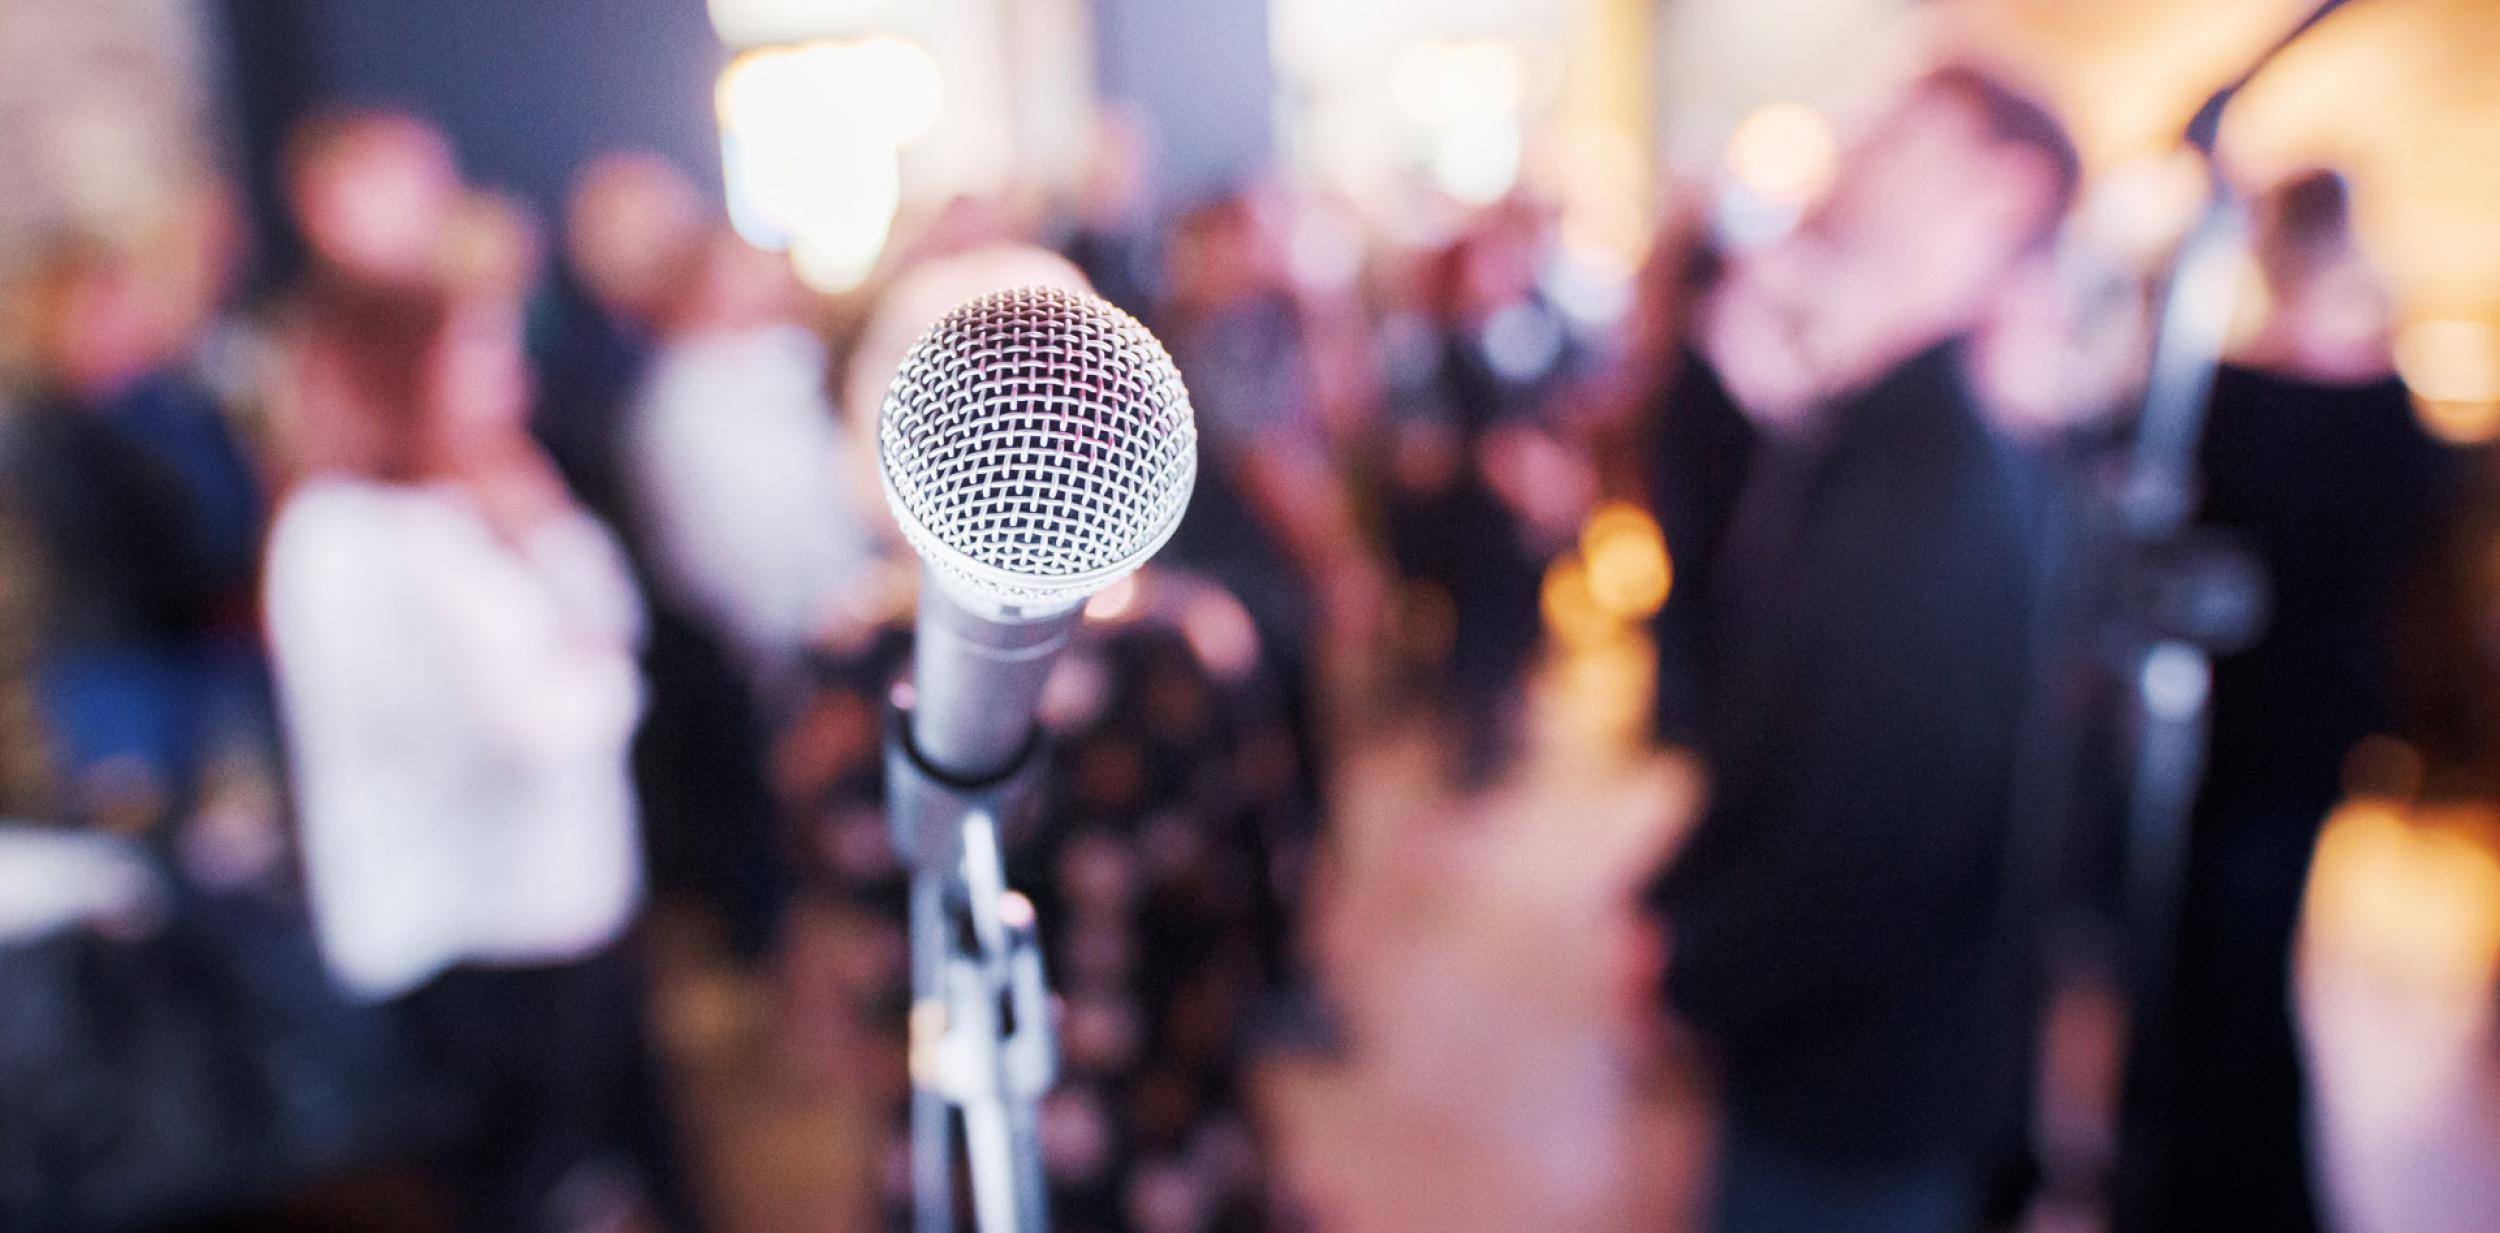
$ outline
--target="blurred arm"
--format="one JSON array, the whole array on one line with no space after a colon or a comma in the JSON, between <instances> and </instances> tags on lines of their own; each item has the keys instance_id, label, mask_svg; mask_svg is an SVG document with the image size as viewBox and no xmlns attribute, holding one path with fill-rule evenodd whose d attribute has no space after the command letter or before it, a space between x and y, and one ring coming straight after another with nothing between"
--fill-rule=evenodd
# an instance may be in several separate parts
<instances>
[{"instance_id":1,"label":"blurred arm","mask_svg":"<svg viewBox=\"0 0 2500 1233\"><path fill-rule=\"evenodd\" d=\"M625 858L604 846L631 821L614 808L631 797L581 796L579 787L610 771L621 790L625 748L640 710L640 685L631 656L577 602L599 558L578 554L580 530L553 525L521 556L457 507L428 498L317 492L287 511L273 540L266 597L272 642L294 754L310 888L327 955L351 988L387 996L447 959L518 936L528 946L599 926L624 883L598 876Z\"/></svg>"}]
</instances>

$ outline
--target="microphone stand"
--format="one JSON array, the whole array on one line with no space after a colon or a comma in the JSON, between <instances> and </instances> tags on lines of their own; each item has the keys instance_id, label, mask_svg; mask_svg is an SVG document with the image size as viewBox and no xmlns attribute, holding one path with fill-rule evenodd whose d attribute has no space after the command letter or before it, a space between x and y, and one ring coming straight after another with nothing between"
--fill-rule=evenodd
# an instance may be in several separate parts
<instances>
[{"instance_id":1,"label":"microphone stand","mask_svg":"<svg viewBox=\"0 0 2500 1233\"><path fill-rule=\"evenodd\" d=\"M959 1117L978 1233L1046 1233L1049 1221L1039 1139L1039 1101L1056 1078L1056 1049L1032 904L1006 887L998 828L1032 782L1038 740L1029 742L1005 772L975 783L954 778L925 761L912 739L909 707L898 700L887 716L884 765L890 834L911 872L909 902L912 1004L908 1023L915 1233L955 1233L956 1124Z\"/></svg>"},{"instance_id":2,"label":"microphone stand","mask_svg":"<svg viewBox=\"0 0 2500 1233\"><path fill-rule=\"evenodd\" d=\"M2176 254L2161 297L2152 360L2134 439L2098 515L2086 518L2083 585L2116 585L2109 612L2078 627L2112 637L2124 683L2119 726L2135 738L2119 829L2121 864L2117 906L2123 979L2128 996L2127 1086L2148 1063L2146 1044L2166 1039L2190 826L2206 769L2214 658L2251 644L2263 631L2269 599L2262 565L2241 550L2191 526L2201 497L2198 466L2206 414L2236 300L2237 257L2247 242L2248 211L2216 167L2212 196ZM2123 1101L2110 1199L2115 1227L2132 1229L2142 1217L2163 1150L2165 1111L2141 1108L2131 1091ZM2186 129L2185 144L2213 160L2226 108L2251 79L2346 0L2318 0L2302 20L2207 100ZM2049 763L2071 774L2075 761Z\"/></svg>"}]
</instances>

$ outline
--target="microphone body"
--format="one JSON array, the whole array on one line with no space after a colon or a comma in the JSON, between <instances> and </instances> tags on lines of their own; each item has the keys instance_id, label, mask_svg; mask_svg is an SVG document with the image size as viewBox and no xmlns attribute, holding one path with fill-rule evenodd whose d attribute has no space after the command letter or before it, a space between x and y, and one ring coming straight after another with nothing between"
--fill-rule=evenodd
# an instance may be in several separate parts
<instances>
[{"instance_id":1,"label":"microphone body","mask_svg":"<svg viewBox=\"0 0 2500 1233\"><path fill-rule=\"evenodd\" d=\"M912 656L914 689L910 720L913 751L934 771L953 781L979 785L1011 776L1033 743L1040 696L1052 667L1079 618L1079 609L1032 619L1004 619L977 612L950 596L928 569L924 571Z\"/></svg>"}]
</instances>

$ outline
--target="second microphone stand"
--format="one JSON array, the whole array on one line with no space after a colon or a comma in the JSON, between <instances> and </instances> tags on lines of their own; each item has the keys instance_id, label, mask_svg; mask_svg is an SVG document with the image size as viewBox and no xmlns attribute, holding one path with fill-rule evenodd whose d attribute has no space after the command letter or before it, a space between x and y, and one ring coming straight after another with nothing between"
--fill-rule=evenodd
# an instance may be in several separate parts
<instances>
[{"instance_id":1,"label":"second microphone stand","mask_svg":"<svg viewBox=\"0 0 2500 1233\"><path fill-rule=\"evenodd\" d=\"M1056 1077L1056 1050L1032 904L1006 886L999 835L1003 820L1021 799L1038 758L1031 744L1003 774L978 782L961 781L929 765L914 746L908 705L898 700L888 713L884 764L889 825L896 850L910 870L909 925L912 1003L909 1024L915 1233L955 1233L956 1128L959 1121L978 1233L1046 1233L1049 1223L1039 1140L1039 1103Z\"/></svg>"}]
</instances>

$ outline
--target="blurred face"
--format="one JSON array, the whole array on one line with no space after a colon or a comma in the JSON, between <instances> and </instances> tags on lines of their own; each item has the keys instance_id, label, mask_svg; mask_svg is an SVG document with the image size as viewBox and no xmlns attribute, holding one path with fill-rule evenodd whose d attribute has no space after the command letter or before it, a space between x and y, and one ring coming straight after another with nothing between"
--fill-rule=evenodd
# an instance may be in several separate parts
<instances>
[{"instance_id":1,"label":"blurred face","mask_svg":"<svg viewBox=\"0 0 2500 1233\"><path fill-rule=\"evenodd\" d=\"M434 357L432 398L428 409L434 418L437 443L449 460L457 462L501 453L525 434L532 382L522 341L522 324L517 307L495 303L465 305L456 311Z\"/></svg>"},{"instance_id":2,"label":"blurred face","mask_svg":"<svg viewBox=\"0 0 2500 1233\"><path fill-rule=\"evenodd\" d=\"M317 257L350 275L381 281L407 281L427 273L447 223L460 198L461 187L447 142L415 121L370 123L344 134L299 174L293 187L299 226Z\"/></svg>"},{"instance_id":3,"label":"blurred face","mask_svg":"<svg viewBox=\"0 0 2500 1233\"><path fill-rule=\"evenodd\" d=\"M1909 266L1911 256L1941 247L1962 212L1960 207L1970 182L1986 173L1984 146L1976 117L1955 99L1920 92L1903 101L1882 126L1865 136L1843 160L1834 187L1805 227L1833 246L1895 258L1889 264Z\"/></svg>"},{"instance_id":4,"label":"blurred face","mask_svg":"<svg viewBox=\"0 0 2500 1233\"><path fill-rule=\"evenodd\" d=\"M1820 250L1801 244L1781 244L1732 267L1707 308L1706 350L1737 402L1760 425L1779 432L1798 428L1824 394L1823 363L1805 349L1813 341L1805 309L1824 265Z\"/></svg>"},{"instance_id":5,"label":"blurred face","mask_svg":"<svg viewBox=\"0 0 2500 1233\"><path fill-rule=\"evenodd\" d=\"M671 330L680 335L740 332L794 321L800 309L800 292L784 258L751 247L731 233L723 232L705 241L705 249L689 286L675 290L677 295Z\"/></svg>"},{"instance_id":6,"label":"blurred face","mask_svg":"<svg viewBox=\"0 0 2500 1233\"><path fill-rule=\"evenodd\" d=\"M627 155L605 160L586 173L568 212L566 241L568 257L589 291L608 310L634 320L648 320L656 313L667 292L667 272L673 258L703 224L701 199L689 180L657 157Z\"/></svg>"},{"instance_id":7,"label":"blurred face","mask_svg":"<svg viewBox=\"0 0 2500 1233\"><path fill-rule=\"evenodd\" d=\"M2289 321L2305 349L2325 354L2368 353L2386 349L2393 313L2383 284L2362 253L2352 244L2344 244L2293 274L2270 277L2277 313Z\"/></svg>"},{"instance_id":8,"label":"blurred face","mask_svg":"<svg viewBox=\"0 0 2500 1233\"><path fill-rule=\"evenodd\" d=\"M1794 233L1754 260L1756 291L1787 302L1796 346L1815 369L1827 394L1853 388L1926 348L1977 324L2050 207L2046 160L2023 148L1991 140L1972 104L1948 92L1927 91L1912 95L1849 153L1830 194Z\"/></svg>"},{"instance_id":9,"label":"blurred face","mask_svg":"<svg viewBox=\"0 0 2500 1233\"><path fill-rule=\"evenodd\" d=\"M1246 213L1217 219L1198 229L1194 242L1187 244L1175 274L1187 299L1206 306L1226 305L1257 292L1266 282L1267 265L1258 225Z\"/></svg>"},{"instance_id":10,"label":"blurred face","mask_svg":"<svg viewBox=\"0 0 2500 1233\"><path fill-rule=\"evenodd\" d=\"M54 380L69 394L89 398L110 398L152 368L159 358L162 333L154 301L134 271L113 263L96 263L68 275L53 295L40 340L43 362Z\"/></svg>"},{"instance_id":11,"label":"blurred face","mask_svg":"<svg viewBox=\"0 0 2500 1233\"><path fill-rule=\"evenodd\" d=\"M1537 269L1533 238L1509 227L1491 228L1465 246L1460 271L1460 313L1467 319L1478 319L1528 297L1535 290Z\"/></svg>"},{"instance_id":12,"label":"blurred face","mask_svg":"<svg viewBox=\"0 0 2500 1233\"><path fill-rule=\"evenodd\" d=\"M2052 261L2041 259L2025 263L2003 289L1988 322L1977 334L1969 357L1983 407L1996 427L2015 439L2040 440L2112 412L2140 380L2146 361L2146 321L2141 300L2114 283L2082 292L2065 285Z\"/></svg>"}]
</instances>

